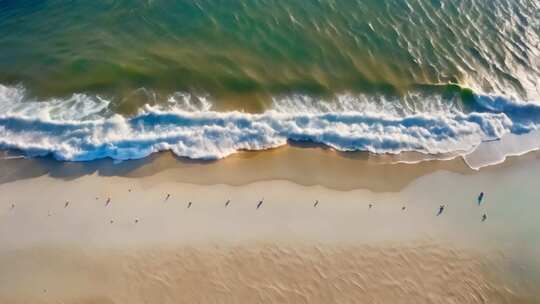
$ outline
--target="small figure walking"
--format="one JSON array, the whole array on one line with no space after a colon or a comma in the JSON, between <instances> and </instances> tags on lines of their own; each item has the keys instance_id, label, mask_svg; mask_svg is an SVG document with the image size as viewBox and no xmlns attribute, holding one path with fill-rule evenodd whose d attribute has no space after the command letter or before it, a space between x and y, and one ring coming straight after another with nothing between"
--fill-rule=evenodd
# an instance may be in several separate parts
<instances>
[{"instance_id":1,"label":"small figure walking","mask_svg":"<svg viewBox=\"0 0 540 304\"><path fill-rule=\"evenodd\" d=\"M479 206L482 202L484 197L484 192L481 192L478 197L477 200Z\"/></svg>"},{"instance_id":2,"label":"small figure walking","mask_svg":"<svg viewBox=\"0 0 540 304\"><path fill-rule=\"evenodd\" d=\"M437 214L437 216L440 216L443 212L445 208L445 205L441 205Z\"/></svg>"}]
</instances>

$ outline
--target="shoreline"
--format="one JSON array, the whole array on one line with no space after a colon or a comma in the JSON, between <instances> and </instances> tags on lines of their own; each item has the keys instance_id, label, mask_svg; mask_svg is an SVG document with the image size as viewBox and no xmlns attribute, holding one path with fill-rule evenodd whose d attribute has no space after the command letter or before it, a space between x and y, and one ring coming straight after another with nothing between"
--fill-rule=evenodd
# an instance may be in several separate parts
<instances>
[{"instance_id":1,"label":"shoreline","mask_svg":"<svg viewBox=\"0 0 540 304\"><path fill-rule=\"evenodd\" d=\"M137 159L142 160L162 151L172 151L181 158L199 160L222 159L243 151L267 151L283 146L317 146L322 149L332 147L341 154L346 157L362 155L363 152L342 152L338 151L369 151L384 160L403 162L417 162L422 160L455 158L461 156L470 168L476 169L503 162L508 156L519 155L540 149L537 143L540 137L536 124L535 113L540 113L540 104L533 102L528 103L501 96L480 94L473 97L468 106L452 98L448 104L440 100L410 108L405 104L384 99L379 103L344 95L331 103L300 98L286 99L260 114L252 114L241 111L223 112L211 110L211 103L203 102L202 108L191 105L189 99L166 106L145 104L134 116L122 116L109 109L109 102L100 98L87 100L83 97L56 101L25 101L24 90L5 86L2 109L5 113L0 118L1 134L0 147L30 156L49 155L58 160L80 162L113 158L116 162ZM78 113L77 107L83 108L88 112ZM67 108L66 114L56 109Z\"/></svg>"},{"instance_id":2,"label":"shoreline","mask_svg":"<svg viewBox=\"0 0 540 304\"><path fill-rule=\"evenodd\" d=\"M69 180L88 175L111 176L134 178L141 178L164 174L171 181L203 185L224 184L234 186L239 186L262 181L275 180L286 180L304 186L320 185L332 189L346 191L357 189L368 189L375 192L394 192L399 191L418 178L439 171L454 172L465 176L505 170L540 158L540 151L533 151L517 156L508 156L504 162L475 170L470 168L463 157L458 156L441 159L436 156L418 155L414 153L405 153L398 155L383 155L366 152L341 152L319 145L298 143L261 151L243 151L220 160L196 160L178 157L169 151L156 153L143 159L118 162L108 159L97 160L86 162L64 162L55 160L51 157L22 158L18 157L0 159L0 169L3 173L0 177L0 184L42 176L49 176L60 179ZM433 159L425 160L426 156Z\"/></svg>"},{"instance_id":3,"label":"shoreline","mask_svg":"<svg viewBox=\"0 0 540 304\"><path fill-rule=\"evenodd\" d=\"M268 150L258 151L242 151L220 160L199 160L177 157L171 151L155 153L143 159L118 162L108 159L97 160L86 162L64 162L55 160L51 157L21 158L0 159L0 168L4 173L0 178L0 184L42 176L50 176L55 178L69 180L88 175L113 176L133 178L142 178L157 175L167 176L167 180L184 183L203 185L223 184L237 186L268 180L287 180L303 186L320 185L333 189L346 191L357 189L368 189L379 192L398 191L418 177L440 170L472 175L475 170L469 169L460 156L443 161L436 158L417 162L420 157L431 157L409 153L397 155L382 155L365 152L341 152L319 145L303 143L296 143Z\"/></svg>"},{"instance_id":4,"label":"shoreline","mask_svg":"<svg viewBox=\"0 0 540 304\"><path fill-rule=\"evenodd\" d=\"M46 304L311 303L424 304L540 304L540 0L490 0L444 1L425 0L297 1L70 1L0 1L0 179L0 304Z\"/></svg>"}]
</instances>

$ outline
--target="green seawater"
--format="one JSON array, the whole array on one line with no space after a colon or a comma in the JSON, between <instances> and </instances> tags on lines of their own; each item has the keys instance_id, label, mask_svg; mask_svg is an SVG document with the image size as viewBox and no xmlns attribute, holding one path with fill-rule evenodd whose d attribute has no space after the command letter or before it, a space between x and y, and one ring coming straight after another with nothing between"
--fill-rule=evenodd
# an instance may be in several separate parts
<instances>
[{"instance_id":1,"label":"green seawater","mask_svg":"<svg viewBox=\"0 0 540 304\"><path fill-rule=\"evenodd\" d=\"M162 103L175 91L207 96L221 109L244 109L257 112L269 106L273 97L301 94L328 99L341 93L374 95L403 96L417 92L449 98L462 98L466 104L474 92L506 96L522 100L540 100L540 2L536 0L294 0L287 1L269 0L179 0L98 0L94 1L28 0L0 0L0 85L20 85L38 99L68 96L75 93L97 94L113 100L114 110L121 112L132 112L146 103Z\"/></svg>"}]
</instances>

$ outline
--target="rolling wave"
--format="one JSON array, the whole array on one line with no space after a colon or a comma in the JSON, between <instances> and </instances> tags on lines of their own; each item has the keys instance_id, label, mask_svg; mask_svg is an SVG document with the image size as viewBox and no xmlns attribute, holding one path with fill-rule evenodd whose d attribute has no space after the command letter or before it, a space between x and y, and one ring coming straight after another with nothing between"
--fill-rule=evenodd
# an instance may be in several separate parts
<instances>
[{"instance_id":1,"label":"rolling wave","mask_svg":"<svg viewBox=\"0 0 540 304\"><path fill-rule=\"evenodd\" d=\"M272 109L256 114L237 111L223 112L213 111L208 101L193 103L193 98L186 94L171 96L169 107L145 105L137 114L128 118L108 110L109 101L101 97L82 94L75 94L69 98L40 101L29 100L22 87L0 86L0 148L18 150L29 156L51 155L60 161L88 161L103 158L118 160L139 159L159 151L169 150L181 157L197 159L220 159L242 150L264 150L284 145L289 141L308 141L328 146L340 151L368 151L374 153L397 153L414 151L427 154L460 153L466 156L484 142L498 140L509 134L522 135L538 129L540 125L540 104L515 101L500 97L484 95L473 95L474 102L466 108L458 103L449 103L435 97L422 103L387 101L384 97L341 95L331 102L325 102L306 96L291 96L275 98Z\"/></svg>"}]
</instances>

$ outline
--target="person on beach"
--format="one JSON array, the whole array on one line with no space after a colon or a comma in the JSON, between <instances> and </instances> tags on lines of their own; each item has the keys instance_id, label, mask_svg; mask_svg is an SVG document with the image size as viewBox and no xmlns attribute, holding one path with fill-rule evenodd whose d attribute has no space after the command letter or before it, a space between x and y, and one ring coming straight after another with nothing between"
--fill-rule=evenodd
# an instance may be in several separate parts
<instances>
[{"instance_id":1,"label":"person on beach","mask_svg":"<svg viewBox=\"0 0 540 304\"><path fill-rule=\"evenodd\" d=\"M256 209L259 209L263 203L264 199L263 197L262 201L261 199L257 205Z\"/></svg>"},{"instance_id":2,"label":"person on beach","mask_svg":"<svg viewBox=\"0 0 540 304\"><path fill-rule=\"evenodd\" d=\"M316 207L318 206L319 202L320 201L316 200L313 206Z\"/></svg>"},{"instance_id":3,"label":"person on beach","mask_svg":"<svg viewBox=\"0 0 540 304\"><path fill-rule=\"evenodd\" d=\"M230 200L227 200L226 204L225 202L225 207L228 207L230 203Z\"/></svg>"},{"instance_id":4,"label":"person on beach","mask_svg":"<svg viewBox=\"0 0 540 304\"><path fill-rule=\"evenodd\" d=\"M109 197L106 202L105 206L108 206L110 204L111 200L111 198Z\"/></svg>"},{"instance_id":5,"label":"person on beach","mask_svg":"<svg viewBox=\"0 0 540 304\"><path fill-rule=\"evenodd\" d=\"M65 204L64 208L67 208L69 205L69 201L66 201Z\"/></svg>"},{"instance_id":6,"label":"person on beach","mask_svg":"<svg viewBox=\"0 0 540 304\"><path fill-rule=\"evenodd\" d=\"M370 209L374 206L373 205L371 202L369 205L369 209Z\"/></svg>"},{"instance_id":7,"label":"person on beach","mask_svg":"<svg viewBox=\"0 0 540 304\"><path fill-rule=\"evenodd\" d=\"M171 194L168 193L166 196L165 201L166 201L170 198Z\"/></svg>"},{"instance_id":8,"label":"person on beach","mask_svg":"<svg viewBox=\"0 0 540 304\"><path fill-rule=\"evenodd\" d=\"M187 208L190 208L192 204L192 202L189 202Z\"/></svg>"},{"instance_id":9,"label":"person on beach","mask_svg":"<svg viewBox=\"0 0 540 304\"><path fill-rule=\"evenodd\" d=\"M483 222L487 220L487 214L483 214L482 216L482 220L481 221Z\"/></svg>"},{"instance_id":10,"label":"person on beach","mask_svg":"<svg viewBox=\"0 0 540 304\"><path fill-rule=\"evenodd\" d=\"M440 216L443 212L445 208L445 205L441 205L437 214L437 216Z\"/></svg>"},{"instance_id":11,"label":"person on beach","mask_svg":"<svg viewBox=\"0 0 540 304\"><path fill-rule=\"evenodd\" d=\"M481 192L479 195L477 201L479 206L481 204L484 197L484 192Z\"/></svg>"}]
</instances>

